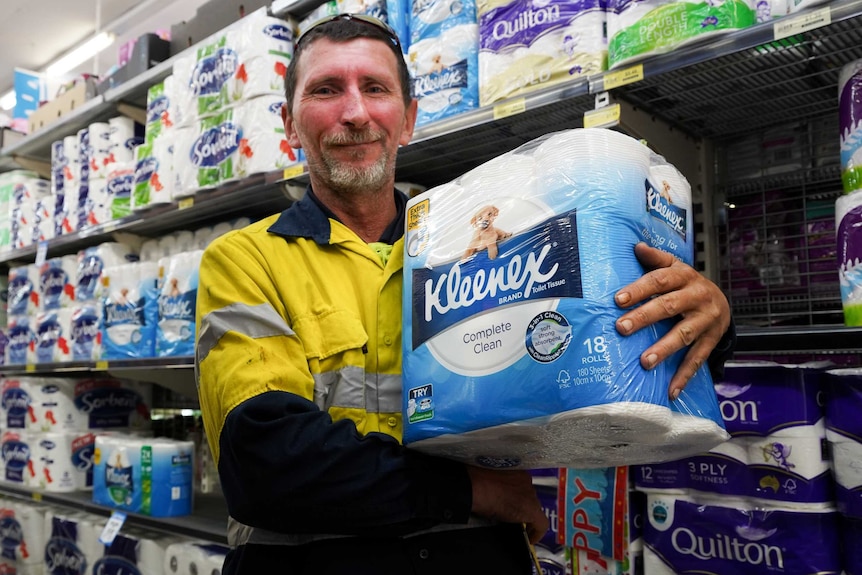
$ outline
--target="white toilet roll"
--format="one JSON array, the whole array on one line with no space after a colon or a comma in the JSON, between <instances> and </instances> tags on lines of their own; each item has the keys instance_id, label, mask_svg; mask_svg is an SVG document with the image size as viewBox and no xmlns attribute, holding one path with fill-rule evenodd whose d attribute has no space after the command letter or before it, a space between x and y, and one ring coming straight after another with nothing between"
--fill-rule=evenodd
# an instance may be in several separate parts
<instances>
[{"instance_id":1,"label":"white toilet roll","mask_svg":"<svg viewBox=\"0 0 862 575\"><path fill-rule=\"evenodd\" d=\"M110 133L109 143L110 151L110 160L109 167L112 168L118 163L123 164L134 162L134 148L143 142L143 131L142 127L129 117L121 116L111 118L108 122Z\"/></svg>"},{"instance_id":2,"label":"white toilet roll","mask_svg":"<svg viewBox=\"0 0 862 575\"><path fill-rule=\"evenodd\" d=\"M38 487L38 479L36 475L36 462L34 458L34 453L37 449L38 435L26 430L20 429L18 430L7 430L0 433L0 452L2 456L2 463L4 472L3 479L8 482L29 487Z\"/></svg>"},{"instance_id":3,"label":"white toilet roll","mask_svg":"<svg viewBox=\"0 0 862 575\"><path fill-rule=\"evenodd\" d=\"M156 339L156 354L160 357L194 355L195 316L195 304L198 285L198 272L202 251L196 250L164 258L159 261L159 318Z\"/></svg>"},{"instance_id":4,"label":"white toilet roll","mask_svg":"<svg viewBox=\"0 0 862 575\"><path fill-rule=\"evenodd\" d=\"M52 378L44 381L35 398L36 417L42 431L79 431L128 428L139 429L149 429L149 407L152 400L151 384L110 378Z\"/></svg>"},{"instance_id":5,"label":"white toilet roll","mask_svg":"<svg viewBox=\"0 0 862 575\"><path fill-rule=\"evenodd\" d=\"M74 254L47 259L39 268L39 285L41 309L48 310L69 307L74 300L74 289L77 270L77 258Z\"/></svg>"},{"instance_id":6,"label":"white toilet roll","mask_svg":"<svg viewBox=\"0 0 862 575\"><path fill-rule=\"evenodd\" d=\"M156 262L164 255L161 250L158 239L151 239L143 242L141 247L140 260L143 262Z\"/></svg>"},{"instance_id":7,"label":"white toilet roll","mask_svg":"<svg viewBox=\"0 0 862 575\"><path fill-rule=\"evenodd\" d=\"M7 321L7 325L6 334L9 341L6 348L5 355L5 365L19 365L34 364L36 361L35 353L36 327L36 320L35 316L10 316Z\"/></svg>"},{"instance_id":8,"label":"white toilet roll","mask_svg":"<svg viewBox=\"0 0 862 575\"><path fill-rule=\"evenodd\" d=\"M206 226L198 228L194 231L194 249L204 250L207 246L210 240L210 235L212 234L213 228L210 226Z\"/></svg>"},{"instance_id":9,"label":"white toilet roll","mask_svg":"<svg viewBox=\"0 0 862 575\"><path fill-rule=\"evenodd\" d=\"M21 316L34 314L40 305L38 288L39 284L39 269L34 263L23 266L9 267L7 294L7 315L12 316Z\"/></svg>"},{"instance_id":10,"label":"white toilet roll","mask_svg":"<svg viewBox=\"0 0 862 575\"><path fill-rule=\"evenodd\" d=\"M77 259L78 263L75 293L77 301L89 301L98 299L101 295L100 288L100 281L102 269L106 266L114 266L136 261L138 260L138 253L132 246L117 242L106 242L78 252Z\"/></svg>"},{"instance_id":11,"label":"white toilet roll","mask_svg":"<svg viewBox=\"0 0 862 575\"><path fill-rule=\"evenodd\" d=\"M110 219L115 220L125 218L131 214L132 210L131 202L132 192L134 187L135 167L135 162L133 157L132 160L123 162L116 162L108 173L106 186L108 196L110 199ZM129 153L133 155L133 151Z\"/></svg>"},{"instance_id":12,"label":"white toilet roll","mask_svg":"<svg viewBox=\"0 0 862 575\"><path fill-rule=\"evenodd\" d=\"M845 488L852 489L862 486L862 445L858 442L845 440L831 443L834 469L836 481Z\"/></svg>"},{"instance_id":13,"label":"white toilet roll","mask_svg":"<svg viewBox=\"0 0 862 575\"><path fill-rule=\"evenodd\" d=\"M32 404L41 380L35 377L3 377L0 381L0 429L24 429L36 426L35 411Z\"/></svg>"},{"instance_id":14,"label":"white toilet roll","mask_svg":"<svg viewBox=\"0 0 862 575\"><path fill-rule=\"evenodd\" d=\"M45 516L45 538L44 557L46 572L51 573L68 573L77 566L84 566L85 572L88 567L94 565L103 554L103 546L98 539L107 519L86 513L60 512L50 507Z\"/></svg>"},{"instance_id":15,"label":"white toilet roll","mask_svg":"<svg viewBox=\"0 0 862 575\"><path fill-rule=\"evenodd\" d=\"M40 312L36 317L35 342L35 362L41 364L49 363L68 362L73 360L72 345L72 318L73 308L62 308Z\"/></svg>"},{"instance_id":16,"label":"white toilet roll","mask_svg":"<svg viewBox=\"0 0 862 575\"><path fill-rule=\"evenodd\" d=\"M194 232L187 230L179 230L172 233L176 239L176 254L184 252L193 251L195 248L195 243Z\"/></svg>"},{"instance_id":17,"label":"white toilet roll","mask_svg":"<svg viewBox=\"0 0 862 575\"><path fill-rule=\"evenodd\" d=\"M0 510L4 525L4 533L3 558L11 562L13 568L12 573L24 575L41 575L44 559L42 554L45 544L44 534L45 526L45 507L9 499L4 501Z\"/></svg>"},{"instance_id":18,"label":"white toilet roll","mask_svg":"<svg viewBox=\"0 0 862 575\"><path fill-rule=\"evenodd\" d=\"M91 151L89 159L89 177L90 181L97 179L104 179L107 175L111 161L111 129L108 122L95 122L88 125L89 139L89 143Z\"/></svg>"}]
</instances>

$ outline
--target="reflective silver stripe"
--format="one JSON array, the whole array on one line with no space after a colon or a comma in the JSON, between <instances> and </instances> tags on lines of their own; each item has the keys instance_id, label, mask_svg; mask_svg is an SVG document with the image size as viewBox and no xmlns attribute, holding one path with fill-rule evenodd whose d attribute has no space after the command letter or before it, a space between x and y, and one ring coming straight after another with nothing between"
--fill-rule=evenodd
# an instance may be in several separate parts
<instances>
[{"instance_id":1,"label":"reflective silver stripe","mask_svg":"<svg viewBox=\"0 0 862 575\"><path fill-rule=\"evenodd\" d=\"M202 318L196 350L197 363L202 362L211 350L215 347L222 336L230 330L253 338L262 338L280 335L291 336L296 334L286 322L269 303L265 303L253 306L241 303L235 303L211 312Z\"/></svg>"},{"instance_id":2,"label":"reflective silver stripe","mask_svg":"<svg viewBox=\"0 0 862 575\"><path fill-rule=\"evenodd\" d=\"M300 545L316 541L352 537L348 535L326 534L291 534L279 533L259 528L250 527L239 522L232 517L228 517L227 535L228 543L233 547L248 544L279 545ZM435 532L490 526L498 523L493 520L471 515L467 524L442 524L404 536L408 538Z\"/></svg>"},{"instance_id":3,"label":"reflective silver stripe","mask_svg":"<svg viewBox=\"0 0 862 575\"><path fill-rule=\"evenodd\" d=\"M345 366L337 371L318 374L314 374L315 403L324 410L334 407L360 409L372 413L393 413L401 411L401 376L397 375L366 373L364 369L356 366Z\"/></svg>"}]
</instances>

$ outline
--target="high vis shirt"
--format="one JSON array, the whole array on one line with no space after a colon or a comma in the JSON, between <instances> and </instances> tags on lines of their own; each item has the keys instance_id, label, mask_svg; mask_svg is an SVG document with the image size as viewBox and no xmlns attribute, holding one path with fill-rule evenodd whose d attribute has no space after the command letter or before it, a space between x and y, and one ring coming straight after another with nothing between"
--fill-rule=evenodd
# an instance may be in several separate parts
<instances>
[{"instance_id":1,"label":"high vis shirt","mask_svg":"<svg viewBox=\"0 0 862 575\"><path fill-rule=\"evenodd\" d=\"M220 237L209 246L202 257L197 304L196 376L206 434L218 467L232 522L232 544L285 539L263 530L296 535L289 541L300 543L323 534L360 534L373 527L375 534L406 534L442 523L467 523L471 499L470 481L463 465L406 450L401 444L401 306L403 238L396 240L386 258L377 244L374 250L347 227L326 215L310 194L280 214ZM398 195L398 204L403 212L404 197Z\"/></svg>"}]
</instances>

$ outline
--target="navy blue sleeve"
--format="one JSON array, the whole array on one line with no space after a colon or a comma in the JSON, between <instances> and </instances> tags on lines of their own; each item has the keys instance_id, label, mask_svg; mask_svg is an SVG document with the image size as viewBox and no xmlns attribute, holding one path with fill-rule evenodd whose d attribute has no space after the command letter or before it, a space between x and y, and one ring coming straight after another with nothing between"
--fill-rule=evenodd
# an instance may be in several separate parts
<instances>
[{"instance_id":1,"label":"navy blue sleeve","mask_svg":"<svg viewBox=\"0 0 862 575\"><path fill-rule=\"evenodd\" d=\"M711 353L707 361L708 365L713 381L717 382L723 378L724 374L724 366L725 362L731 359L736 346L736 330L732 317L728 329Z\"/></svg>"},{"instance_id":2,"label":"navy blue sleeve","mask_svg":"<svg viewBox=\"0 0 862 575\"><path fill-rule=\"evenodd\" d=\"M348 420L334 421L312 402L289 392L271 391L247 400L231 411L226 420L220 439L219 474L231 517L247 525L285 533L308 533L398 535L429 527L439 523L465 523L468 519L472 502L471 482L463 464L408 450L392 437L381 433L359 434L353 422Z\"/></svg>"}]
</instances>

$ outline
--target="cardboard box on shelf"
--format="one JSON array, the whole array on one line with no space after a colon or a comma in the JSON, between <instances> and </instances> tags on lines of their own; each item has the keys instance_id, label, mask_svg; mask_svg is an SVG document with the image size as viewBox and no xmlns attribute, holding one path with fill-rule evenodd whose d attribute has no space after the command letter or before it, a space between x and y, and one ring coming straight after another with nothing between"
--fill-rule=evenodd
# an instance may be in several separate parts
<instances>
[{"instance_id":1,"label":"cardboard box on shelf","mask_svg":"<svg viewBox=\"0 0 862 575\"><path fill-rule=\"evenodd\" d=\"M32 113L29 118L29 130L31 134L67 115L96 95L96 80L93 76L77 81L74 86L56 98L45 103Z\"/></svg>"}]
</instances>

